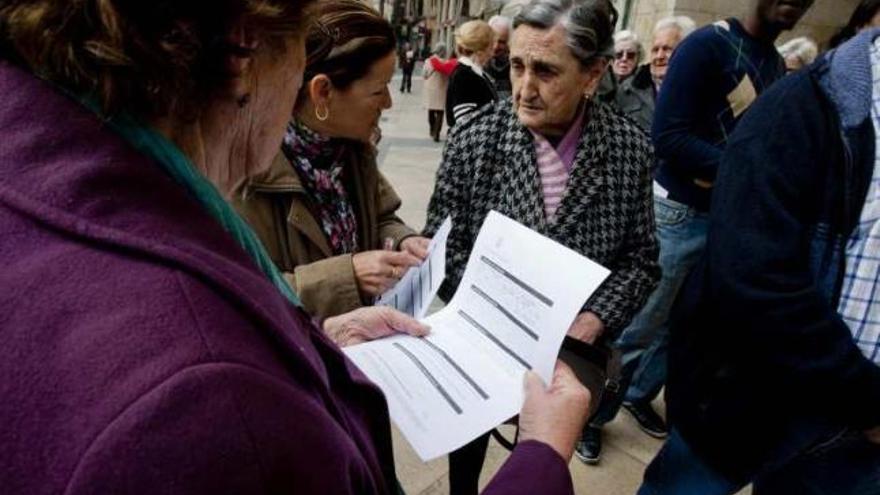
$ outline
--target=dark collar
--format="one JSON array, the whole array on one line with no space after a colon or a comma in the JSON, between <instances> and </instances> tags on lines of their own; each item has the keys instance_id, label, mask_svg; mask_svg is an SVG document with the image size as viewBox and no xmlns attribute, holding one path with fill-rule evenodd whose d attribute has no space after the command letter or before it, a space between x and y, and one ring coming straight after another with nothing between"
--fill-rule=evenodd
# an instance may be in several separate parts
<instances>
[{"instance_id":1,"label":"dark collar","mask_svg":"<svg viewBox=\"0 0 880 495\"><path fill-rule=\"evenodd\" d=\"M638 68L632 79L632 87L639 90L653 89L654 84L652 76L650 72L650 64L644 64Z\"/></svg>"}]
</instances>

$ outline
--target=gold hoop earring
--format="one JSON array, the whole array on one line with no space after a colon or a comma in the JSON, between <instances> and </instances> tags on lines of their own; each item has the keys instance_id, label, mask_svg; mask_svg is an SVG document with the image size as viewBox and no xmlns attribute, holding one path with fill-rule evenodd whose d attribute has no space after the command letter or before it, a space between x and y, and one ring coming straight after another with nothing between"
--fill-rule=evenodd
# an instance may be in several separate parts
<instances>
[{"instance_id":1,"label":"gold hoop earring","mask_svg":"<svg viewBox=\"0 0 880 495\"><path fill-rule=\"evenodd\" d=\"M315 109L315 117L320 121L326 121L329 117L329 108L325 108L325 113L324 111L323 115L319 113L319 110L317 106Z\"/></svg>"}]
</instances>

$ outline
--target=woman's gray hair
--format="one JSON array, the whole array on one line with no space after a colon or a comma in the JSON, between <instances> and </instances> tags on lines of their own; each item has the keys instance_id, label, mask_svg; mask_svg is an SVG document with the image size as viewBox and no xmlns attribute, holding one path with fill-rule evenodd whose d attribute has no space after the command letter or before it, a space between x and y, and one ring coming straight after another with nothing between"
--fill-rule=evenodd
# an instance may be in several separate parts
<instances>
[{"instance_id":1,"label":"woman's gray hair","mask_svg":"<svg viewBox=\"0 0 880 495\"><path fill-rule=\"evenodd\" d=\"M686 16L673 16L664 18L658 21L654 27L653 34L656 35L660 32L672 28L678 29L681 39L683 39L696 30L696 24L694 20Z\"/></svg>"},{"instance_id":2,"label":"woman's gray hair","mask_svg":"<svg viewBox=\"0 0 880 495\"><path fill-rule=\"evenodd\" d=\"M441 58L445 58L447 55L447 48L445 44L443 43L438 43L433 47L432 54L433 54Z\"/></svg>"},{"instance_id":3,"label":"woman's gray hair","mask_svg":"<svg viewBox=\"0 0 880 495\"><path fill-rule=\"evenodd\" d=\"M513 24L514 29L524 25L540 29L550 29L558 25L562 27L566 34L566 44L583 66L591 65L598 57L611 58L613 55L613 33L617 20L617 12L609 0L531 0L515 18Z\"/></svg>"},{"instance_id":4,"label":"woman's gray hair","mask_svg":"<svg viewBox=\"0 0 880 495\"><path fill-rule=\"evenodd\" d=\"M643 50L642 45L638 36L635 32L628 30L623 30L614 34L613 38L615 51L620 50L619 46L630 46L636 51L637 57L636 63L641 63L643 55Z\"/></svg>"}]
</instances>

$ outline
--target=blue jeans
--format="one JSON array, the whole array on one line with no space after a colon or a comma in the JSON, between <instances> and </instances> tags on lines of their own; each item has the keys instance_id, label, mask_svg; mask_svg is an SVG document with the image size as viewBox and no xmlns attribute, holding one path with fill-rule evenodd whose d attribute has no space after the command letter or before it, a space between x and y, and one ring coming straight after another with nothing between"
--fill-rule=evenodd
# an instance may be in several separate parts
<instances>
[{"instance_id":1,"label":"blue jeans","mask_svg":"<svg viewBox=\"0 0 880 495\"><path fill-rule=\"evenodd\" d=\"M654 207L657 239L659 246L659 264L663 273L660 282L643 307L615 343L622 353L623 362L619 384L621 391L626 391L625 400L635 402L649 402L658 395L666 380L666 356L669 330L668 321L672 306L686 278L704 252L709 221L707 213L700 212L688 206L668 199L654 196ZM618 394L611 399L602 403L592 425L599 426L614 419L625 394Z\"/></svg>"},{"instance_id":2,"label":"blue jeans","mask_svg":"<svg viewBox=\"0 0 880 495\"><path fill-rule=\"evenodd\" d=\"M636 495L725 495L734 493L743 487L744 483L739 484L728 479L700 460L674 427L669 436L658 454L651 462L645 471L643 483Z\"/></svg>"},{"instance_id":3,"label":"blue jeans","mask_svg":"<svg viewBox=\"0 0 880 495\"><path fill-rule=\"evenodd\" d=\"M861 432L845 431L817 443L782 464L768 466L765 472L756 473L752 480L754 484L753 495L880 495L880 446L870 443ZM638 495L730 495L741 489L747 482L735 482L725 477L703 462L690 448L677 431L673 429L666 443L647 469Z\"/></svg>"}]
</instances>

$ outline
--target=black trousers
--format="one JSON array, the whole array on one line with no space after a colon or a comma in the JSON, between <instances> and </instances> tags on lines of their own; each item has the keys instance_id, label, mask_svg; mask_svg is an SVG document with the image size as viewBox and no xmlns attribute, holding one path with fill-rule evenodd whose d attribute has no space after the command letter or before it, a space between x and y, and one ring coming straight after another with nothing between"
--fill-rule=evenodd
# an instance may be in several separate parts
<instances>
[{"instance_id":1,"label":"black trousers","mask_svg":"<svg viewBox=\"0 0 880 495\"><path fill-rule=\"evenodd\" d=\"M411 93L412 89L412 82L413 70L403 70L403 75L400 90L401 93L406 92Z\"/></svg>"},{"instance_id":2,"label":"black trousers","mask_svg":"<svg viewBox=\"0 0 880 495\"><path fill-rule=\"evenodd\" d=\"M444 110L428 110L428 119L430 130L430 134L434 141L439 141L439 139L442 128L444 116Z\"/></svg>"},{"instance_id":3,"label":"black trousers","mask_svg":"<svg viewBox=\"0 0 880 495\"><path fill-rule=\"evenodd\" d=\"M478 484L489 442L490 434L488 433L449 454L449 475L450 495L478 495Z\"/></svg>"}]
</instances>

